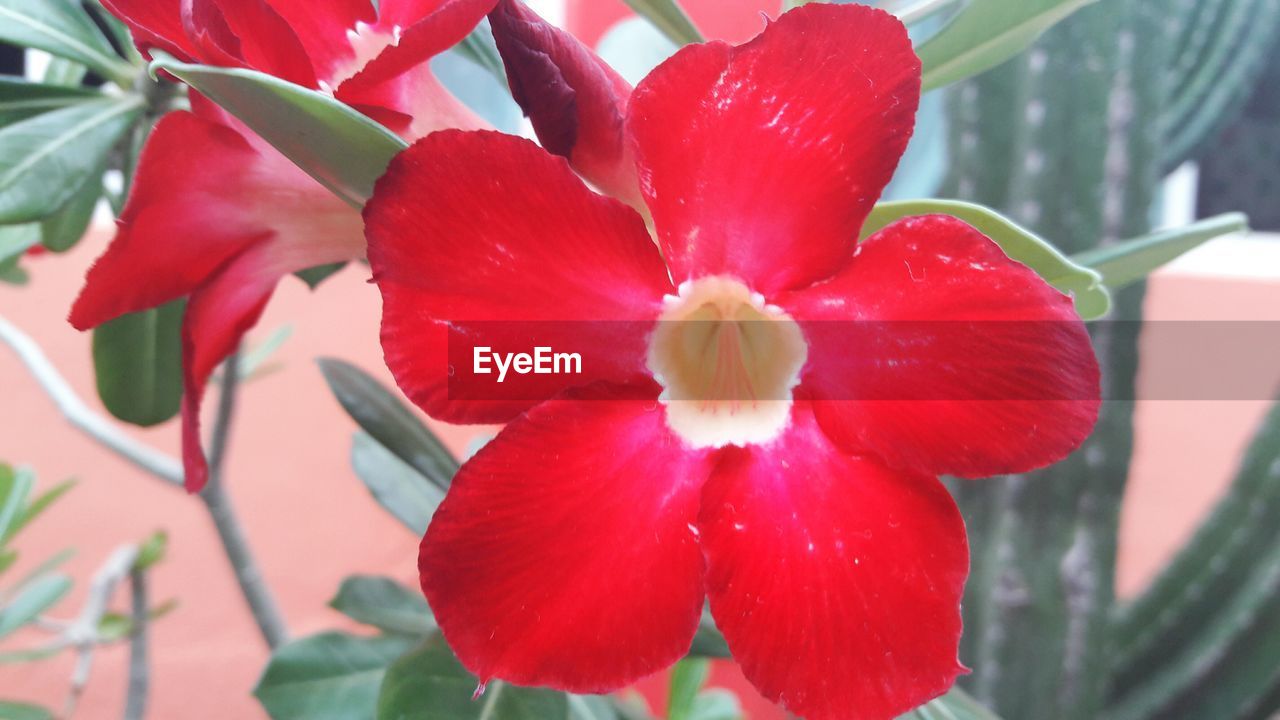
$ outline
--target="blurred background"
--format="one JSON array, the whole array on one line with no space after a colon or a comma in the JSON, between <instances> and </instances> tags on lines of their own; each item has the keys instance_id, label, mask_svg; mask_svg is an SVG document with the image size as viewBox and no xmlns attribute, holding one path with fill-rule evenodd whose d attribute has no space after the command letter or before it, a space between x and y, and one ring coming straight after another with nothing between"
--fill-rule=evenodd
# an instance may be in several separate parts
<instances>
[{"instance_id":1,"label":"blurred background","mask_svg":"<svg viewBox=\"0 0 1280 720\"><path fill-rule=\"evenodd\" d=\"M340 357L393 388L378 342L379 299L363 265L351 265L312 292L301 282L284 282L247 344L280 343L245 386L230 440L227 488L293 635L358 626L327 606L341 580L354 572L389 576L415 588L418 538L390 519L351 469L353 423L329 391L315 361L321 357ZM77 486L22 533L18 574L68 547L77 552L62 568L78 582L49 616L70 617L87 600L91 578L115 548L161 530L167 533L167 556L150 572L153 601L175 601L172 610L151 626L151 718L266 718L251 692L269 654L236 586L213 525L200 502L136 469L69 428L66 418L14 354L0 345L0 460L33 469L45 486L73 477ZM1174 226L1223 211L1248 212L1255 231L1213 240L1155 273L1140 304L1147 320L1280 321L1280 49L1270 40L1262 66L1185 159L1161 173L1155 226ZM1132 467L1123 500L1116 579L1120 596L1137 594L1187 539L1230 482L1270 402L1262 391L1252 400L1141 400L1136 404ZM100 212L84 241L62 256L30 255L21 263L30 280L23 286L0 284L0 314L33 338L80 398L104 414L96 391L89 335L74 331L64 320L87 269L110 239L109 213ZM673 48L618 0L530 1L543 16L571 29L635 81ZM971 81L927 99L910 167L891 191L901 197L964 195L955 174L963 95L976 86ZM39 662L0 665L0 697L62 707L78 661L71 653ZM123 644L98 648L75 718L117 718L124 701L128 653ZM707 35L739 41L757 33L763 22L750 1L685 2ZM456 88L498 125L527 132L514 105L478 82L464 59L443 58L441 74L457 73ZM712 682L738 691L749 718L782 718L724 662L716 668ZM4 73L40 73L49 61L38 53L0 48ZM492 430L431 425L457 454L464 454ZM172 454L179 450L177 423L149 429L128 428L128 434ZM1140 353L1138 388L1169 371L1160 364L1180 362L1166 353ZM45 636L36 628L3 639L0 650L30 646ZM665 681L658 678L642 687L650 698L661 698ZM1020 160L990 156L993 167ZM1280 360L1269 383L1280 385Z\"/></svg>"}]
</instances>

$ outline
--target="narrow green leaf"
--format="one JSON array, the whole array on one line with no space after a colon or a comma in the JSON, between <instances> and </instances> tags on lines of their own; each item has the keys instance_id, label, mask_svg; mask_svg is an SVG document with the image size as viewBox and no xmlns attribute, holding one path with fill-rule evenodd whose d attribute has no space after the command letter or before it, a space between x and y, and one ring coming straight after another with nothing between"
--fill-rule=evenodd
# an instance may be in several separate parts
<instances>
[{"instance_id":1,"label":"narrow green leaf","mask_svg":"<svg viewBox=\"0 0 1280 720\"><path fill-rule=\"evenodd\" d=\"M505 87L507 83L507 79L504 66L496 46L487 18L481 23L460 43L456 47L457 52L472 62L491 73Z\"/></svg>"},{"instance_id":2,"label":"narrow green leaf","mask_svg":"<svg viewBox=\"0 0 1280 720\"><path fill-rule=\"evenodd\" d=\"M12 285L23 285L27 283L29 279L28 274L18 264L22 256L20 253L6 257L0 255L0 282Z\"/></svg>"},{"instance_id":3,"label":"narrow green leaf","mask_svg":"<svg viewBox=\"0 0 1280 720\"><path fill-rule=\"evenodd\" d=\"M739 698L731 692L723 689L711 689L701 693L695 698L689 720L742 720L744 715Z\"/></svg>"},{"instance_id":4,"label":"narrow green leaf","mask_svg":"<svg viewBox=\"0 0 1280 720\"><path fill-rule=\"evenodd\" d=\"M7 604L0 608L0 638L4 637L27 624L59 601L73 586L70 578L59 573L49 573L36 578L19 587Z\"/></svg>"},{"instance_id":5,"label":"narrow green leaf","mask_svg":"<svg viewBox=\"0 0 1280 720\"><path fill-rule=\"evenodd\" d=\"M232 113L296 164L353 207L360 208L371 194L375 183L395 155L407 146L401 138L354 109L324 94L252 70L220 68L182 63L157 51L152 71L163 69L179 78Z\"/></svg>"},{"instance_id":6,"label":"narrow green leaf","mask_svg":"<svg viewBox=\"0 0 1280 720\"><path fill-rule=\"evenodd\" d=\"M0 224L25 222L42 219L65 205L104 164L107 154L140 116L144 102L139 96L131 96L87 102L29 118L0 129Z\"/></svg>"},{"instance_id":7,"label":"narrow green leaf","mask_svg":"<svg viewBox=\"0 0 1280 720\"><path fill-rule=\"evenodd\" d=\"M331 607L358 622L375 627L388 633L405 635L421 640L437 628L426 601L419 591L406 588L390 578L369 576L350 576L343 581L337 594L329 603Z\"/></svg>"},{"instance_id":8,"label":"narrow green leaf","mask_svg":"<svg viewBox=\"0 0 1280 720\"><path fill-rule=\"evenodd\" d=\"M52 57L45 69L42 79L43 83L74 88L81 86L88 72L88 68L80 63L60 57Z\"/></svg>"},{"instance_id":9,"label":"narrow green leaf","mask_svg":"<svg viewBox=\"0 0 1280 720\"><path fill-rule=\"evenodd\" d=\"M678 45L703 42L705 39L688 15L676 0L624 0L637 14L647 19L665 35Z\"/></svg>"},{"instance_id":10,"label":"narrow green leaf","mask_svg":"<svg viewBox=\"0 0 1280 720\"><path fill-rule=\"evenodd\" d=\"M353 469L378 503L417 537L424 534L432 516L444 497L445 491L365 432L359 430L354 434L351 456Z\"/></svg>"},{"instance_id":11,"label":"narrow green leaf","mask_svg":"<svg viewBox=\"0 0 1280 720\"><path fill-rule=\"evenodd\" d=\"M166 532L161 529L152 533L140 546L133 566L135 570L147 570L163 560L168 550L168 537Z\"/></svg>"},{"instance_id":12,"label":"narrow green leaf","mask_svg":"<svg viewBox=\"0 0 1280 720\"><path fill-rule=\"evenodd\" d=\"M99 396L112 415L126 422L145 427L154 426L171 418L179 411L182 392L181 357L181 322L186 302L178 300L157 308L123 316L96 328L93 333L93 355Z\"/></svg>"},{"instance_id":13,"label":"narrow green leaf","mask_svg":"<svg viewBox=\"0 0 1280 720\"><path fill-rule=\"evenodd\" d=\"M972 0L949 24L917 49L923 68L923 90L929 90L944 86L985 71L1011 58L1029 47L1044 31L1095 0L1019 0L1013 3L1006 0Z\"/></svg>"},{"instance_id":14,"label":"narrow green leaf","mask_svg":"<svg viewBox=\"0 0 1280 720\"><path fill-rule=\"evenodd\" d=\"M500 681L491 682L480 698L472 700L478 681L467 672L455 658L438 632L423 645L399 660L389 669L378 697L377 720L558 720L570 716L567 695L549 690L520 688Z\"/></svg>"},{"instance_id":15,"label":"narrow green leaf","mask_svg":"<svg viewBox=\"0 0 1280 720\"><path fill-rule=\"evenodd\" d=\"M1146 277L1155 270L1191 250L1214 238L1248 230L1248 218L1241 213L1228 213L1193 223L1184 227L1160 231L1138 238L1080 253L1072 258L1075 263L1091 268L1102 275L1106 287L1120 289Z\"/></svg>"},{"instance_id":16,"label":"narrow green leaf","mask_svg":"<svg viewBox=\"0 0 1280 720\"><path fill-rule=\"evenodd\" d=\"M102 95L89 89L29 81L16 76L0 75L0 127L43 113L63 108L91 100L101 99Z\"/></svg>"},{"instance_id":17,"label":"narrow green leaf","mask_svg":"<svg viewBox=\"0 0 1280 720\"><path fill-rule=\"evenodd\" d=\"M10 225L0 225L0 259L15 258L20 256L29 248L39 243L40 237L40 225L35 223L25 223Z\"/></svg>"},{"instance_id":18,"label":"narrow green leaf","mask_svg":"<svg viewBox=\"0 0 1280 720\"><path fill-rule=\"evenodd\" d=\"M41 244L49 250L58 253L67 251L74 247L84 236L92 219L99 200L103 194L103 186L100 180L105 168L98 168L87 180L68 203L51 215L45 218L40 224Z\"/></svg>"},{"instance_id":19,"label":"narrow green leaf","mask_svg":"<svg viewBox=\"0 0 1280 720\"><path fill-rule=\"evenodd\" d=\"M275 651L254 691L255 696L273 720L373 720L380 686L389 665L414 647L414 641L400 636L362 637L336 632L328 632L287 643Z\"/></svg>"},{"instance_id":20,"label":"narrow green leaf","mask_svg":"<svg viewBox=\"0 0 1280 720\"><path fill-rule=\"evenodd\" d=\"M678 662L674 667L671 674L667 716L668 720L693 720L695 702L710 673L710 661L706 659L688 659Z\"/></svg>"},{"instance_id":21,"label":"narrow green leaf","mask_svg":"<svg viewBox=\"0 0 1280 720\"><path fill-rule=\"evenodd\" d=\"M274 331L264 340L242 355L240 366L240 375L242 379L247 379L265 374L269 369L267 364L273 354L277 352L292 335L293 329L291 325L284 325Z\"/></svg>"},{"instance_id":22,"label":"narrow green leaf","mask_svg":"<svg viewBox=\"0 0 1280 720\"><path fill-rule=\"evenodd\" d=\"M568 720L619 720L619 713L610 697L595 695L568 695L567 699L569 713Z\"/></svg>"},{"instance_id":23,"label":"narrow green leaf","mask_svg":"<svg viewBox=\"0 0 1280 720\"><path fill-rule=\"evenodd\" d=\"M1110 298L1099 273L1074 262L1050 243L991 209L975 204L952 200L911 200L905 201L877 203L861 231L864 238L902 218L928 214L944 214L953 216L971 225L995 241L1009 257L1028 266L1057 289L1073 296L1076 308L1082 318L1089 320L1104 316L1110 307Z\"/></svg>"},{"instance_id":24,"label":"narrow green leaf","mask_svg":"<svg viewBox=\"0 0 1280 720\"><path fill-rule=\"evenodd\" d=\"M13 566L19 556L16 550L5 548L0 548L0 574L4 573Z\"/></svg>"},{"instance_id":25,"label":"narrow green leaf","mask_svg":"<svg viewBox=\"0 0 1280 720\"><path fill-rule=\"evenodd\" d=\"M127 87L133 74L133 68L115 53L110 43L85 12L77 0L0 0L0 42L43 50L57 56L80 62L98 71L101 75Z\"/></svg>"},{"instance_id":26,"label":"narrow green leaf","mask_svg":"<svg viewBox=\"0 0 1280 720\"><path fill-rule=\"evenodd\" d=\"M37 662L51 658L59 654L63 648L57 647L42 647L38 648L5 652L0 652L0 664L23 664ZM10 718L0 710L0 720L6 720ZM0 701L0 709L7 707L4 703Z\"/></svg>"},{"instance_id":27,"label":"narrow green leaf","mask_svg":"<svg viewBox=\"0 0 1280 720\"><path fill-rule=\"evenodd\" d=\"M903 716L898 720L1001 720L993 712L985 708L959 688L954 688L947 694Z\"/></svg>"},{"instance_id":28,"label":"narrow green leaf","mask_svg":"<svg viewBox=\"0 0 1280 720\"><path fill-rule=\"evenodd\" d=\"M75 480L67 480L42 493L29 503L18 515L6 531L0 528L0 545L2 545L28 525L75 485Z\"/></svg>"},{"instance_id":29,"label":"narrow green leaf","mask_svg":"<svg viewBox=\"0 0 1280 720\"><path fill-rule=\"evenodd\" d=\"M16 526L26 507L27 498L34 486L35 478L32 473L24 469L15 469L8 465L0 463L0 547L16 530Z\"/></svg>"},{"instance_id":30,"label":"narrow green leaf","mask_svg":"<svg viewBox=\"0 0 1280 720\"><path fill-rule=\"evenodd\" d=\"M346 266L347 262L336 262L305 269L298 271L294 274L308 285L310 289L315 290L321 283L340 271Z\"/></svg>"},{"instance_id":31,"label":"narrow green leaf","mask_svg":"<svg viewBox=\"0 0 1280 720\"><path fill-rule=\"evenodd\" d=\"M317 362L332 392L349 415L372 437L442 489L446 489L460 465L444 445L396 396L362 370L346 362L324 357Z\"/></svg>"},{"instance_id":32,"label":"narrow green leaf","mask_svg":"<svg viewBox=\"0 0 1280 720\"><path fill-rule=\"evenodd\" d=\"M5 701L0 701L0 720L53 720L53 714L45 708L29 704Z\"/></svg>"}]
</instances>

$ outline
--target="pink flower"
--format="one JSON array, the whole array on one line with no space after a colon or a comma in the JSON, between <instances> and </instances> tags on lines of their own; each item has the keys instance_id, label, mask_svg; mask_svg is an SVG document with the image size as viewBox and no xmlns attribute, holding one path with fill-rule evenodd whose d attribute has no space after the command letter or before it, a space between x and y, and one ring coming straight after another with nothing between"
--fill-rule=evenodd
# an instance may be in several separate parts
<instances>
[{"instance_id":1,"label":"pink flower","mask_svg":"<svg viewBox=\"0 0 1280 720\"><path fill-rule=\"evenodd\" d=\"M184 362L183 451L187 490L198 491L208 478L199 425L200 400L210 374L256 322L279 280L294 271L360 258L366 251L359 212L337 198L237 120L193 92L190 112L170 112L156 126L146 145L115 239L87 275L85 286L71 311L70 322L79 329L92 328L125 313L146 309L186 296L189 300L183 326ZM441 86L428 67L429 59L465 38L493 5L495 0L383 0L378 16L368 1L344 0L104 0L104 4L130 27L141 52L159 49L188 61L247 67L330 93L411 139L444 127L480 128L485 125Z\"/></svg>"},{"instance_id":2,"label":"pink flower","mask_svg":"<svg viewBox=\"0 0 1280 720\"><path fill-rule=\"evenodd\" d=\"M419 141L394 161L365 210L369 258L384 301L382 340L388 364L405 393L437 420L506 423L506 428L461 469L421 543L420 580L446 638L464 665L481 678L581 692L610 691L669 665L688 652L705 601L747 676L763 694L809 720L890 719L948 690L959 673L960 597L969 566L963 521L937 475L973 477L1030 470L1061 459L1089 435L1099 407L1099 372L1086 332L1070 301L978 231L948 215L906 218L858 244L859 229L894 170L911 133L920 90L920 66L902 25L888 14L859 5L807 5L787 13L742 47L715 43L687 46L617 102L598 84L612 79L526 12L503 1L492 18L509 66L513 38L525 44L525 64L508 72L570 92L530 110L541 135L582 127L582 112L623 113L621 153L608 132L576 132L550 148L568 161L521 139L490 132L442 131ZM454 362L474 345L508 348L535 342L582 354L582 372L542 375L503 395L461 393L489 379ZM622 202L592 192L569 167L593 174L583 157L633 157L647 218ZM507 38L500 15L530 23Z\"/></svg>"}]
</instances>

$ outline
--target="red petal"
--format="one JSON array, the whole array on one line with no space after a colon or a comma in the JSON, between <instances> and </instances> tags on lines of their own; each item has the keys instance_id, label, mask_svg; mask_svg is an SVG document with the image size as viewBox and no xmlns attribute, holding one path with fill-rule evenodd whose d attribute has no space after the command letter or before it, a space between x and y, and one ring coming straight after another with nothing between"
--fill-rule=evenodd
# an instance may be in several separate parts
<instances>
[{"instance_id":1,"label":"red petal","mask_svg":"<svg viewBox=\"0 0 1280 720\"><path fill-rule=\"evenodd\" d=\"M624 115L632 87L574 36L549 24L521 2L502 0L489 16L495 40L504 62L513 96L530 119L544 149L567 158L579 173L607 192L638 207L641 203L634 154L624 133Z\"/></svg>"},{"instance_id":2,"label":"red petal","mask_svg":"<svg viewBox=\"0 0 1280 720\"><path fill-rule=\"evenodd\" d=\"M447 640L463 664L483 681L493 678L575 692L607 692L664 668L687 653L698 624L703 598L703 562L695 528L699 491L709 469L706 453L687 452L666 428L663 413L656 410L657 386L637 391L603 388L582 396L548 401L514 422L461 469L423 539L419 564L422 586Z\"/></svg>"},{"instance_id":3,"label":"red petal","mask_svg":"<svg viewBox=\"0 0 1280 720\"><path fill-rule=\"evenodd\" d=\"M623 204L590 191L560 158L553 157L527 140L490 132L441 131L419 141L393 161L364 211L370 262L384 301L382 339L387 363L405 393L435 418L451 421L502 421L567 387L604 379L647 377L645 330L659 315L663 295L674 292L641 217ZM431 321L451 321L490 342L473 339L473 344L530 347L530 321L567 321L540 326L550 339L539 343L566 352L592 351L592 361L583 361L581 375L543 375L544 383L507 404L449 398L450 372L443 330Z\"/></svg>"},{"instance_id":4,"label":"red petal","mask_svg":"<svg viewBox=\"0 0 1280 720\"><path fill-rule=\"evenodd\" d=\"M749 680L767 697L809 720L889 720L945 692L964 669L956 660L961 629L960 601L969 563L963 521L949 494L934 477L891 472L872 460L843 455L830 444L806 409L797 408L790 430L769 447L728 448L704 489L699 527L707 562L707 589L713 616Z\"/></svg>"},{"instance_id":5,"label":"red petal","mask_svg":"<svg viewBox=\"0 0 1280 720\"><path fill-rule=\"evenodd\" d=\"M160 119L144 148L128 202L118 222L118 232L108 249L87 274L86 283L71 312L70 323L79 329L88 329L123 314L152 307L186 295L231 258L270 231L245 213L236 189L243 180L245 168L258 162L258 154L242 136L230 128L186 112L173 112Z\"/></svg>"},{"instance_id":6,"label":"red petal","mask_svg":"<svg viewBox=\"0 0 1280 720\"><path fill-rule=\"evenodd\" d=\"M816 397L818 420L836 442L852 452L872 451L891 465L930 473L978 477L1033 469L1060 460L1089 436L1097 417L1100 397L1099 370L1088 335L1071 302L1026 267L1008 258L995 243L956 218L939 215L905 219L888 227L861 244L849 265L830 281L776 300L804 325L811 348L801 387Z\"/></svg>"},{"instance_id":7,"label":"red petal","mask_svg":"<svg viewBox=\"0 0 1280 720\"><path fill-rule=\"evenodd\" d=\"M216 0L223 19L232 32L239 38L240 55L248 66L268 74L308 87L316 87L316 75L306 51L294 30L272 7L262 0ZM211 0L196 0L196 2L208 2Z\"/></svg>"},{"instance_id":8,"label":"red petal","mask_svg":"<svg viewBox=\"0 0 1280 720\"><path fill-rule=\"evenodd\" d=\"M373 4L367 0L326 0L319 2L312 0L270 0L271 5L288 23L304 47L311 60L316 76L322 79L330 79L338 69L348 66L354 56L348 33L356 28L358 23L374 24L377 19Z\"/></svg>"},{"instance_id":9,"label":"red petal","mask_svg":"<svg viewBox=\"0 0 1280 720\"><path fill-rule=\"evenodd\" d=\"M181 0L101 0L104 7L129 27L138 50L149 58L151 48L157 48L182 60L192 61L198 57L198 53L187 36L183 26L181 12Z\"/></svg>"},{"instance_id":10,"label":"red petal","mask_svg":"<svg viewBox=\"0 0 1280 720\"><path fill-rule=\"evenodd\" d=\"M830 275L848 257L864 219L891 176L911 134L919 98L920 66L901 22L885 12L860 5L835 6L815 3L787 12L750 43L734 48L720 42L686 47L642 80L632 98L628 125L636 140L642 186L675 282L710 274L734 275L762 294L803 286Z\"/></svg>"},{"instance_id":11,"label":"red petal","mask_svg":"<svg viewBox=\"0 0 1280 720\"><path fill-rule=\"evenodd\" d=\"M389 124L392 129L411 138L421 137L435 130L452 127L471 129L485 127L484 123L440 85L430 70L428 60L462 41L479 23L492 8L496 0L446 0L437 8L431 9L432 3L420 3L401 11L428 12L424 15L409 17L416 21L406 26L397 44L389 46L357 73L339 85L335 97ZM412 119L412 124L394 122L396 116L386 114L387 110Z\"/></svg>"}]
</instances>

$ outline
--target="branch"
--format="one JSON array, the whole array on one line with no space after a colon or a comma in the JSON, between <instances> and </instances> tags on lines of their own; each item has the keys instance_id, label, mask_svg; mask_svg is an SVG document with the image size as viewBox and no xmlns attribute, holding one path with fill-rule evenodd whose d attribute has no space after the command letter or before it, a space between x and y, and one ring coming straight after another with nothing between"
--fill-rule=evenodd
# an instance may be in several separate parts
<instances>
[{"instance_id":1,"label":"branch","mask_svg":"<svg viewBox=\"0 0 1280 720\"><path fill-rule=\"evenodd\" d=\"M224 465L240 376L240 356L238 352L232 354L225 363L222 375L223 381L216 416L210 441L208 482L201 495L218 532L226 555L257 625L268 646L274 649L288 640L288 630L278 605L257 565L242 527L225 491L223 483Z\"/></svg>"},{"instance_id":2,"label":"branch","mask_svg":"<svg viewBox=\"0 0 1280 720\"><path fill-rule=\"evenodd\" d=\"M183 481L183 468L178 460L132 438L114 423L89 408L78 396L31 338L0 316L0 340L11 348L42 388L48 394L65 418L74 426L119 456L151 474L174 485L181 486Z\"/></svg>"},{"instance_id":3,"label":"branch","mask_svg":"<svg viewBox=\"0 0 1280 720\"><path fill-rule=\"evenodd\" d=\"M148 643L148 634L149 612L145 570L134 567L130 574L132 592L131 607L132 631L130 642L130 653L126 703L123 720L144 720L149 686Z\"/></svg>"}]
</instances>

